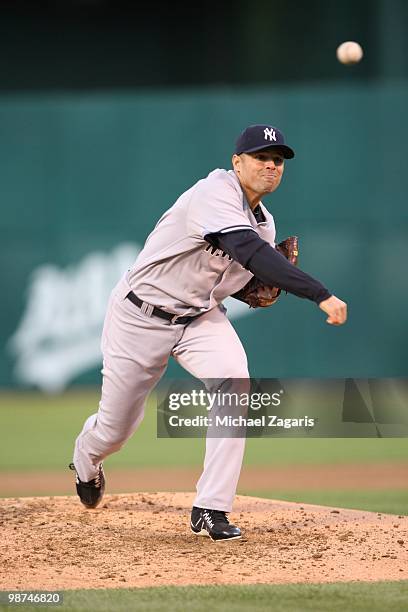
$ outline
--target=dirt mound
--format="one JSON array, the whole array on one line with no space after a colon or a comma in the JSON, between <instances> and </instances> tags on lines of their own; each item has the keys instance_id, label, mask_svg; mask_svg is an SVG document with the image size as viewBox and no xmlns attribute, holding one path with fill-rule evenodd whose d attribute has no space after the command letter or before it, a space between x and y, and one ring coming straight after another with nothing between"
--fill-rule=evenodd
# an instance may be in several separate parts
<instances>
[{"instance_id":1,"label":"dirt mound","mask_svg":"<svg viewBox=\"0 0 408 612\"><path fill-rule=\"evenodd\" d=\"M2 531L2 557L0 561L0 590L42 589L143 587L161 585L271 583L395 580L408 579L408 517L340 509L238 496L230 518L244 530L244 537L237 541L214 543L207 538L194 536L189 530L189 516L194 495L190 493L140 493L136 494L107 495L101 508L89 511L83 508L76 497L11 498L0 500L0 524Z\"/></svg>"}]
</instances>

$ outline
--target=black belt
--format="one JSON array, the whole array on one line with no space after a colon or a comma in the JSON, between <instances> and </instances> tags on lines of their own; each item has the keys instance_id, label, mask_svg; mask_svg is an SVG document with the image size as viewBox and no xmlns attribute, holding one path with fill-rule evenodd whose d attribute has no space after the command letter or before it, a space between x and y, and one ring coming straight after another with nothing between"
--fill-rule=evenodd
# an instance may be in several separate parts
<instances>
[{"instance_id":1,"label":"black belt","mask_svg":"<svg viewBox=\"0 0 408 612\"><path fill-rule=\"evenodd\" d=\"M197 315L187 316L179 316L165 311L155 306L149 304L140 299L132 290L126 297L134 304L140 308L145 315L150 316L156 316L167 320L174 324L186 324L199 317L202 313Z\"/></svg>"}]
</instances>

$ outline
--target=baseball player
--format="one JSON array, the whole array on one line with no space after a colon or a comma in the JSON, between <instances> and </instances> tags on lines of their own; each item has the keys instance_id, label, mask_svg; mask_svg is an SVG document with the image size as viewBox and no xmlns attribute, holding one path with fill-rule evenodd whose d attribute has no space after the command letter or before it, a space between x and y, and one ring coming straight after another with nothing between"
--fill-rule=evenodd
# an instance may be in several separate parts
<instances>
[{"instance_id":1,"label":"baseball player","mask_svg":"<svg viewBox=\"0 0 408 612\"><path fill-rule=\"evenodd\" d=\"M278 189L286 160L294 157L294 151L286 144L282 133L271 125L251 125L238 136L232 160L233 170L216 169L185 192L160 218L131 269L126 272L111 294L102 334L103 382L98 412L87 419L76 441L72 469L76 471L76 488L81 501L87 508L95 508L101 501L105 486L102 459L119 450L143 420L146 398L164 374L170 356L195 377L204 381L216 379L220 389L220 381L249 380L246 352L227 317L222 301L240 290L255 276L267 285L274 285L297 296L311 300L327 314L328 324L339 325L346 321L346 304L329 292L319 281L297 268L275 249L275 227L273 218L260 199ZM242 463L245 438L207 438L204 468L196 487L196 495L191 515L191 529L194 534L208 535L215 541L241 538L241 530L229 522L226 514L231 512Z\"/></svg>"}]
</instances>

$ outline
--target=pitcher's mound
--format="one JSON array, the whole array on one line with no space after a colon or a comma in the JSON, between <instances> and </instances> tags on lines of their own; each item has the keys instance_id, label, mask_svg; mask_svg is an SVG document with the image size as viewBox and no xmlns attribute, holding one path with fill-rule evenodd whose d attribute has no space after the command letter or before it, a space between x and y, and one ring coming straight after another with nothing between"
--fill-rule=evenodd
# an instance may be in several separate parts
<instances>
[{"instance_id":1,"label":"pitcher's mound","mask_svg":"<svg viewBox=\"0 0 408 612\"><path fill-rule=\"evenodd\" d=\"M214 543L208 538L194 536L189 529L190 511L194 497L192 493L140 493L136 494L107 495L97 510L85 510L76 497L17 498L0 500L0 522L2 530L2 557L0 563L0 590L55 590L73 588L106 588L201 584L236 584L389 580L408 579L408 517L284 502L251 497L237 496L230 520L242 528L244 536L241 540Z\"/></svg>"}]
</instances>

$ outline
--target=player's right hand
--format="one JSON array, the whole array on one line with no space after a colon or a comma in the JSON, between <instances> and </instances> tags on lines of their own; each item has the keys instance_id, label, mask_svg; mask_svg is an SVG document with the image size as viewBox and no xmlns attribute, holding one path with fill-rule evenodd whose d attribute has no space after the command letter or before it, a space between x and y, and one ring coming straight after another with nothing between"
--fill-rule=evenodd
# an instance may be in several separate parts
<instances>
[{"instance_id":1,"label":"player's right hand","mask_svg":"<svg viewBox=\"0 0 408 612\"><path fill-rule=\"evenodd\" d=\"M319 306L325 313L329 315L326 321L328 324L335 325L340 325L345 323L347 319L347 304L333 295L327 299L322 301Z\"/></svg>"}]
</instances>

